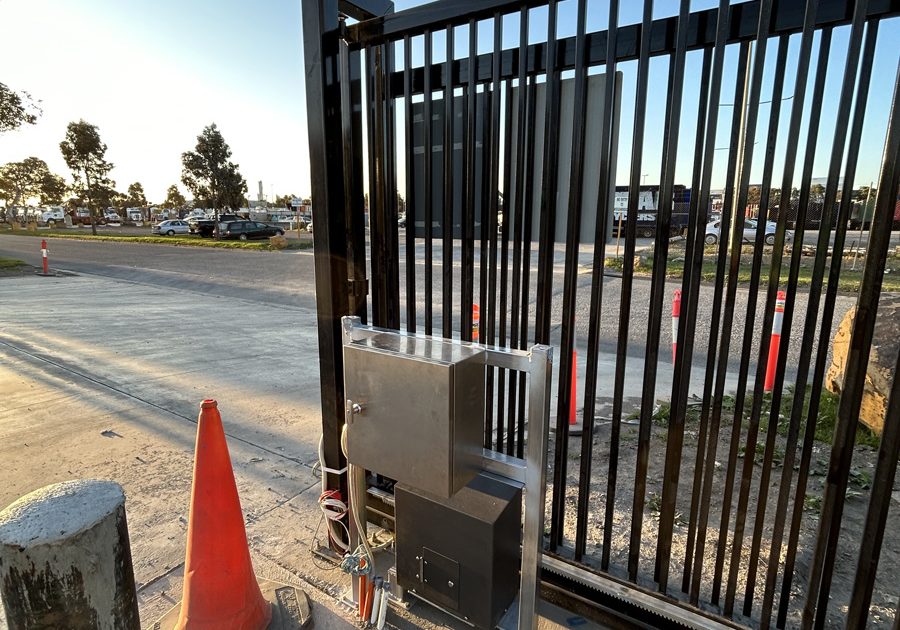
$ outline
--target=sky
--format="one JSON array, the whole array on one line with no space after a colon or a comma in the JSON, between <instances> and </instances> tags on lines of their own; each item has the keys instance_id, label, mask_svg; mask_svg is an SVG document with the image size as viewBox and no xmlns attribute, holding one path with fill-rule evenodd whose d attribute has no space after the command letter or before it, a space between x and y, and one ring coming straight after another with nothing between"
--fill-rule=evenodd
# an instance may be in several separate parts
<instances>
[{"instance_id":1,"label":"sky","mask_svg":"<svg viewBox=\"0 0 900 630\"><path fill-rule=\"evenodd\" d=\"M55 172L70 177L58 148L68 122L82 118L98 126L115 168L112 175L120 191L140 180L151 202L161 202L169 185L180 183L180 153L192 149L203 127L213 122L219 126L248 184L250 198L256 197L260 179L267 197L289 193L305 196L310 192L300 0L243 1L239 0L0 0L0 81L40 99L43 112L38 124L0 136L0 164L34 155L45 160ZM892 85L900 51L900 17L882 22L873 69L873 81L866 118L857 184L877 179ZM668 58L658 57L652 60L644 155L646 183L659 181ZM821 130L815 177L826 174L844 65L849 27L835 30L826 89ZM698 101L700 52L687 55L676 182L689 184ZM738 47L728 47L716 147L727 146ZM621 129L632 129L636 61L618 65L623 75ZM571 36L575 31L575 0L560 2L558 37ZM589 0L587 30L606 29L606 0ZM631 133L620 134L618 183L627 183ZM545 41L547 9L531 12L529 41ZM775 166L776 179L783 166L784 141L790 112L788 99L782 112ZM641 22L641 2L621 0L619 25ZM784 95L792 95L799 37L791 37ZM518 15L503 19L503 47L518 46ZM770 98L776 46L770 44L763 84L763 100ZM654 18L677 14L677 0L657 0ZM490 50L492 28L489 20L479 26L479 52ZM722 186L727 151L718 151L712 187ZM765 139L769 105L762 104L755 140ZM457 56L466 55L467 26L456 28ZM751 183L761 178L763 141L754 155ZM434 38L434 62L444 59L442 34ZM714 7L717 0L691 0L691 11ZM421 37L413 41L414 65L421 65ZM418 0L396 0L397 11L422 3ZM802 157L806 115L800 148ZM814 72L807 77L811 91Z\"/></svg>"}]
</instances>

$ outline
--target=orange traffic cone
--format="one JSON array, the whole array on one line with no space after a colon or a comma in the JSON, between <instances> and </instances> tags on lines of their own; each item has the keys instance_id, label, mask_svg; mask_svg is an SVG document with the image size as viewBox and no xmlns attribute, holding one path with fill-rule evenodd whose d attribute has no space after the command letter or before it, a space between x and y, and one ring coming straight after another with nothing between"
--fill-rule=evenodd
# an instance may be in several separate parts
<instances>
[{"instance_id":1,"label":"orange traffic cone","mask_svg":"<svg viewBox=\"0 0 900 630\"><path fill-rule=\"evenodd\" d=\"M263 597L252 567L241 508L221 419L215 400L204 400L199 414L188 532L182 603L176 629L201 630L209 629L258 630L266 628L272 617L272 607Z\"/></svg>"}]
</instances>

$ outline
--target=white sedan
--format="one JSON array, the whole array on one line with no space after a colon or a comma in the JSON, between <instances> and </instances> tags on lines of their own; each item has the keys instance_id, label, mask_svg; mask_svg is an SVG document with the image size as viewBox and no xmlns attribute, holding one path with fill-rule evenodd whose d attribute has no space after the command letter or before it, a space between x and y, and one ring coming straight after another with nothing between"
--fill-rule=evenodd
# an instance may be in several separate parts
<instances>
[{"instance_id":1,"label":"white sedan","mask_svg":"<svg viewBox=\"0 0 900 630\"><path fill-rule=\"evenodd\" d=\"M189 234L189 226L186 221L178 220L166 220L154 225L151 230L152 234L172 236L179 234Z\"/></svg>"},{"instance_id":2,"label":"white sedan","mask_svg":"<svg viewBox=\"0 0 900 630\"><path fill-rule=\"evenodd\" d=\"M757 221L752 219L744 219L743 227L742 240L746 243L755 243L757 227ZM718 242L720 233L720 228L721 220L716 220L707 224L706 229L705 242L710 245ZM767 221L765 227L764 244L770 246L774 245L777 226L776 222ZM789 232L785 232L785 239L790 240L791 236Z\"/></svg>"}]
</instances>

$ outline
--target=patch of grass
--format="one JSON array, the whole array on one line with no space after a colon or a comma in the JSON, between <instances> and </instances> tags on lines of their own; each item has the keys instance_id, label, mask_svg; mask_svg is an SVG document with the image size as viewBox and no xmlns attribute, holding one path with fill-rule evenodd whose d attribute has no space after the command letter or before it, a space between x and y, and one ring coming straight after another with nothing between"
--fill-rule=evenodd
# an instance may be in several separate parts
<instances>
[{"instance_id":1,"label":"patch of grass","mask_svg":"<svg viewBox=\"0 0 900 630\"><path fill-rule=\"evenodd\" d=\"M0 256L0 270L13 270L25 265L23 261L15 259Z\"/></svg>"},{"instance_id":2,"label":"patch of grass","mask_svg":"<svg viewBox=\"0 0 900 630\"><path fill-rule=\"evenodd\" d=\"M810 512L820 512L822 505L822 497L820 496L807 494L804 498L804 510Z\"/></svg>"},{"instance_id":3,"label":"patch of grass","mask_svg":"<svg viewBox=\"0 0 900 630\"><path fill-rule=\"evenodd\" d=\"M164 236L116 235L105 234L94 236L90 234L75 234L65 231L48 230L35 233L19 232L15 234L52 238L87 241L127 242L132 243L159 244L174 246L203 247L267 251L277 251L265 240L250 242L246 242L234 240L217 240L186 235L169 237ZM306 249L312 247L312 241L294 241L289 244L288 249Z\"/></svg>"}]
</instances>

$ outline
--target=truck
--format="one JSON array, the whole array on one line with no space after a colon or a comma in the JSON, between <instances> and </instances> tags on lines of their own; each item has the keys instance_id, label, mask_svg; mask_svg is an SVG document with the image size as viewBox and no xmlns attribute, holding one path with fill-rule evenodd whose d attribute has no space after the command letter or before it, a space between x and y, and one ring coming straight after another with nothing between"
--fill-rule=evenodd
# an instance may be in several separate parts
<instances>
[{"instance_id":1,"label":"truck","mask_svg":"<svg viewBox=\"0 0 900 630\"><path fill-rule=\"evenodd\" d=\"M63 208L59 206L51 206L43 211L40 216L40 221L50 227L54 227L55 225L63 223L65 219L65 212Z\"/></svg>"}]
</instances>

